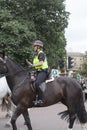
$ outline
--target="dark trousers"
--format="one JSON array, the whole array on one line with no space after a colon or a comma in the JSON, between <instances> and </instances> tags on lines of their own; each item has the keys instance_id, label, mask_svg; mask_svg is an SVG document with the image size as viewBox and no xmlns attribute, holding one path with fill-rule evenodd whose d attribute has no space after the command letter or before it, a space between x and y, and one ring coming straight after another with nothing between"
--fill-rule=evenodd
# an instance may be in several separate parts
<instances>
[{"instance_id":1,"label":"dark trousers","mask_svg":"<svg viewBox=\"0 0 87 130\"><path fill-rule=\"evenodd\" d=\"M40 86L40 84L44 82L47 78L47 72L45 71L39 71L41 72L37 72L37 77L35 83L36 89L38 94L38 98L41 99L42 99L42 92L39 86Z\"/></svg>"}]
</instances>

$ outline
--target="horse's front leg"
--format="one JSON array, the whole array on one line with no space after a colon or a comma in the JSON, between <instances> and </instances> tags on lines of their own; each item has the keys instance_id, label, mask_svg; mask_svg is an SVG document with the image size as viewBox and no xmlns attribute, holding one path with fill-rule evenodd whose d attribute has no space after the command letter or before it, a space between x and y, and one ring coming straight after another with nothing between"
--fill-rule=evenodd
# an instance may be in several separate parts
<instances>
[{"instance_id":1,"label":"horse's front leg","mask_svg":"<svg viewBox=\"0 0 87 130\"><path fill-rule=\"evenodd\" d=\"M11 120L11 122L13 130L17 130L16 121L18 117L19 117L22 112L21 108L23 107L20 105L18 105L13 113Z\"/></svg>"},{"instance_id":2,"label":"horse's front leg","mask_svg":"<svg viewBox=\"0 0 87 130\"><path fill-rule=\"evenodd\" d=\"M76 118L75 114L70 114L69 117L69 126L68 130L72 130L74 122Z\"/></svg>"},{"instance_id":3,"label":"horse's front leg","mask_svg":"<svg viewBox=\"0 0 87 130\"><path fill-rule=\"evenodd\" d=\"M29 117L28 110L26 110L23 114L23 116L25 120L26 124L28 128L28 130L32 130L31 122Z\"/></svg>"}]
</instances>

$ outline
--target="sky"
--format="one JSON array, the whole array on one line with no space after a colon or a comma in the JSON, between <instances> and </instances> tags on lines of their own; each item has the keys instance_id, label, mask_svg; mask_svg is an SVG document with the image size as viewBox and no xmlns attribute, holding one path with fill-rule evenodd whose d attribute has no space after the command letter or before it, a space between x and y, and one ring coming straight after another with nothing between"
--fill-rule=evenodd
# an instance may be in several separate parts
<instances>
[{"instance_id":1,"label":"sky","mask_svg":"<svg viewBox=\"0 0 87 130\"><path fill-rule=\"evenodd\" d=\"M86 50L87 52L87 0L66 0L65 5L66 3L66 11L70 12L69 21L68 19L69 25L68 23L68 28L66 28L65 33L66 38L67 42L67 44L66 48L68 52L78 52L85 53Z\"/></svg>"}]
</instances>

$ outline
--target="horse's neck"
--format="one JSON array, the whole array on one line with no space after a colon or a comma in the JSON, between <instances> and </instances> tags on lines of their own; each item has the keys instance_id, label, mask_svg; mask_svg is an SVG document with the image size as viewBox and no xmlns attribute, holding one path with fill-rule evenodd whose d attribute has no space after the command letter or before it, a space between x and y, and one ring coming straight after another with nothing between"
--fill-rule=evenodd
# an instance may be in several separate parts
<instances>
[{"instance_id":1,"label":"horse's neck","mask_svg":"<svg viewBox=\"0 0 87 130\"><path fill-rule=\"evenodd\" d=\"M8 84L12 92L14 86L15 86L21 82L23 79L24 81L25 76L26 78L27 73L24 71L23 71L22 67L17 65L12 61L10 61L8 60L7 64L8 72L6 77L7 81Z\"/></svg>"},{"instance_id":2,"label":"horse's neck","mask_svg":"<svg viewBox=\"0 0 87 130\"><path fill-rule=\"evenodd\" d=\"M23 68L22 67L17 65L17 64L12 61L8 59L7 62L8 73L11 75L13 74L14 75L19 72L22 72Z\"/></svg>"}]
</instances>

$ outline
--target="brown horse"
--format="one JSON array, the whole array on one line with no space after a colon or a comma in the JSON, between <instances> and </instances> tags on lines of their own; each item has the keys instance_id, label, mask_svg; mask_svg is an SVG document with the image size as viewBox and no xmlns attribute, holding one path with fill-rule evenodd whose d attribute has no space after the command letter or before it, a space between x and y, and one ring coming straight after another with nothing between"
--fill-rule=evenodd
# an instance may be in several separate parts
<instances>
[{"instance_id":1,"label":"brown horse","mask_svg":"<svg viewBox=\"0 0 87 130\"><path fill-rule=\"evenodd\" d=\"M67 110L61 113L62 115L62 117L67 117L65 116L69 115L69 126L68 130L72 130L75 119L78 118L80 123L84 126L84 130L87 130L86 128L87 116L85 108L83 99L82 90L80 84L74 79L66 77L60 77L50 82L42 84L42 86L44 86L42 90L43 92L43 96L44 106L49 106L56 103L61 102L65 105L67 106ZM13 130L17 130L16 121L18 117L22 114L26 122L26 124L28 128L28 130L32 130L32 128L29 116L28 109L29 108L34 107L33 101L35 100L36 96L36 91L32 88L30 76L28 72L22 67L16 63L11 59L5 56L2 58L0 58L0 74L3 75L1 74L5 75L9 86L12 92L12 99L13 103L17 106L15 111L12 116L11 121L12 126Z\"/></svg>"}]
</instances>

